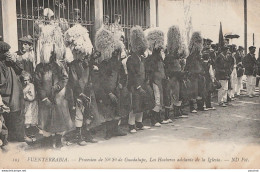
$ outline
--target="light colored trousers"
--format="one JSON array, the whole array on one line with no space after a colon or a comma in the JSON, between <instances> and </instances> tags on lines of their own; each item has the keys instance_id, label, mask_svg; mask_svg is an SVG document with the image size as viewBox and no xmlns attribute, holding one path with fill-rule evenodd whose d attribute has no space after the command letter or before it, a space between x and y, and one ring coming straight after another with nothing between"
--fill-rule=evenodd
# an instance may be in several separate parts
<instances>
[{"instance_id":1,"label":"light colored trousers","mask_svg":"<svg viewBox=\"0 0 260 172\"><path fill-rule=\"evenodd\" d=\"M83 115L85 107L81 104L77 103L76 104L76 109L75 122L75 126L78 127L82 127L83 125Z\"/></svg>"},{"instance_id":2,"label":"light colored trousers","mask_svg":"<svg viewBox=\"0 0 260 172\"><path fill-rule=\"evenodd\" d=\"M222 87L218 90L218 103L222 103L227 102L227 98L228 86L228 80L219 80L220 83Z\"/></svg>"},{"instance_id":3,"label":"light colored trousers","mask_svg":"<svg viewBox=\"0 0 260 172\"><path fill-rule=\"evenodd\" d=\"M237 83L235 85L235 93L237 93L237 95L240 95L241 90L242 86L242 75L241 77L237 77Z\"/></svg>"},{"instance_id":4,"label":"light colored trousers","mask_svg":"<svg viewBox=\"0 0 260 172\"><path fill-rule=\"evenodd\" d=\"M234 68L231 75L231 81L230 79L231 83L231 88L233 89L229 90L228 91L228 95L231 97L229 98L234 98L235 93L236 89L237 79L237 72L236 68Z\"/></svg>"},{"instance_id":5,"label":"light colored trousers","mask_svg":"<svg viewBox=\"0 0 260 172\"><path fill-rule=\"evenodd\" d=\"M247 75L247 81L246 85L247 89L247 94L250 95L254 95L255 88L256 84L256 77L255 77L251 75Z\"/></svg>"},{"instance_id":6,"label":"light colored trousers","mask_svg":"<svg viewBox=\"0 0 260 172\"><path fill-rule=\"evenodd\" d=\"M159 111L163 109L162 108L161 102L162 104L161 99L161 95L159 87L155 84L153 82L153 89L155 101L155 108L154 106L153 111L157 112L161 112Z\"/></svg>"},{"instance_id":7,"label":"light colored trousers","mask_svg":"<svg viewBox=\"0 0 260 172\"><path fill-rule=\"evenodd\" d=\"M129 114L129 118L128 123L130 125L135 125L135 122L142 122L143 116L143 112L137 113L133 113L133 112L132 110Z\"/></svg>"}]
</instances>

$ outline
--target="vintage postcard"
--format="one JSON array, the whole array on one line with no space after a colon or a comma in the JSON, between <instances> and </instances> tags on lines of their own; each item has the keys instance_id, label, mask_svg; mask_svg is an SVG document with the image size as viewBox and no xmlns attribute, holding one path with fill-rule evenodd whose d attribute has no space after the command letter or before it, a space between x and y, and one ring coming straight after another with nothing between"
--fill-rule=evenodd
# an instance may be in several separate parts
<instances>
[{"instance_id":1,"label":"vintage postcard","mask_svg":"<svg viewBox=\"0 0 260 172\"><path fill-rule=\"evenodd\" d=\"M259 95L260 65L260 0L255 0L0 0L0 169L213 169L260 169L260 99Z\"/></svg>"}]
</instances>

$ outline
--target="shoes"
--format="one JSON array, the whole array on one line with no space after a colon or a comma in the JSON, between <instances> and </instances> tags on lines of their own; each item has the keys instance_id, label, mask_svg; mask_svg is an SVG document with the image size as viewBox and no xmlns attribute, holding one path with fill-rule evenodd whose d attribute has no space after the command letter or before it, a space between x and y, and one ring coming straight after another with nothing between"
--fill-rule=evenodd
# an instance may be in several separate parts
<instances>
[{"instance_id":1,"label":"shoes","mask_svg":"<svg viewBox=\"0 0 260 172\"><path fill-rule=\"evenodd\" d=\"M32 137L26 137L28 136L24 137L24 141L28 144L32 143L36 141L36 138Z\"/></svg>"},{"instance_id":2,"label":"shoes","mask_svg":"<svg viewBox=\"0 0 260 172\"><path fill-rule=\"evenodd\" d=\"M249 95L249 98L253 98L254 96L253 95Z\"/></svg>"},{"instance_id":3,"label":"shoes","mask_svg":"<svg viewBox=\"0 0 260 172\"><path fill-rule=\"evenodd\" d=\"M259 97L259 95L255 95L257 94L253 95L255 97Z\"/></svg>"},{"instance_id":4,"label":"shoes","mask_svg":"<svg viewBox=\"0 0 260 172\"><path fill-rule=\"evenodd\" d=\"M82 127L77 127L76 132L77 132L76 135L76 143L81 146L83 146L87 145L87 144L84 138L83 139L82 131Z\"/></svg>"},{"instance_id":5,"label":"shoes","mask_svg":"<svg viewBox=\"0 0 260 172\"><path fill-rule=\"evenodd\" d=\"M144 130L149 129L152 127L146 126L144 126L142 122L136 122L136 126L137 130Z\"/></svg>"},{"instance_id":6,"label":"shoes","mask_svg":"<svg viewBox=\"0 0 260 172\"><path fill-rule=\"evenodd\" d=\"M164 120L160 123L163 124L167 124L172 123L174 122L170 119L166 119L168 120Z\"/></svg>"},{"instance_id":7,"label":"shoes","mask_svg":"<svg viewBox=\"0 0 260 172\"><path fill-rule=\"evenodd\" d=\"M198 111L208 111L209 109L202 107L203 108L198 108Z\"/></svg>"},{"instance_id":8,"label":"shoes","mask_svg":"<svg viewBox=\"0 0 260 172\"><path fill-rule=\"evenodd\" d=\"M52 147L55 149L63 147L62 146L62 141L61 143L62 135L58 134L53 135L55 136L51 136L52 138Z\"/></svg>"},{"instance_id":9,"label":"shoes","mask_svg":"<svg viewBox=\"0 0 260 172\"><path fill-rule=\"evenodd\" d=\"M152 128L148 126L144 126L141 128L136 128L139 130L145 130L150 129Z\"/></svg>"},{"instance_id":10,"label":"shoes","mask_svg":"<svg viewBox=\"0 0 260 172\"><path fill-rule=\"evenodd\" d=\"M135 127L135 125L129 125L129 132L132 134L136 133L137 131Z\"/></svg>"},{"instance_id":11,"label":"shoes","mask_svg":"<svg viewBox=\"0 0 260 172\"><path fill-rule=\"evenodd\" d=\"M207 107L208 110L216 110L216 108L214 107Z\"/></svg>"},{"instance_id":12,"label":"shoes","mask_svg":"<svg viewBox=\"0 0 260 172\"><path fill-rule=\"evenodd\" d=\"M219 103L219 106L222 107L226 107L228 106L224 103Z\"/></svg>"},{"instance_id":13,"label":"shoes","mask_svg":"<svg viewBox=\"0 0 260 172\"><path fill-rule=\"evenodd\" d=\"M167 120L163 120L161 124L169 124L169 121Z\"/></svg>"},{"instance_id":14,"label":"shoes","mask_svg":"<svg viewBox=\"0 0 260 172\"><path fill-rule=\"evenodd\" d=\"M96 139L92 138L87 138L86 137L85 142L93 143L97 143L98 141Z\"/></svg>"},{"instance_id":15,"label":"shoes","mask_svg":"<svg viewBox=\"0 0 260 172\"><path fill-rule=\"evenodd\" d=\"M197 109L196 111L195 109L190 112L192 113L197 113Z\"/></svg>"},{"instance_id":16,"label":"shoes","mask_svg":"<svg viewBox=\"0 0 260 172\"><path fill-rule=\"evenodd\" d=\"M130 133L133 133L131 134L136 133L137 133L137 130L136 129L132 129L131 131L130 129Z\"/></svg>"},{"instance_id":17,"label":"shoes","mask_svg":"<svg viewBox=\"0 0 260 172\"><path fill-rule=\"evenodd\" d=\"M79 146L86 146L87 144L87 142L83 140L78 140L77 143Z\"/></svg>"},{"instance_id":18,"label":"shoes","mask_svg":"<svg viewBox=\"0 0 260 172\"><path fill-rule=\"evenodd\" d=\"M178 118L188 118L188 115L182 115Z\"/></svg>"},{"instance_id":19,"label":"shoes","mask_svg":"<svg viewBox=\"0 0 260 172\"><path fill-rule=\"evenodd\" d=\"M153 125L156 127L161 127L161 124L158 122Z\"/></svg>"},{"instance_id":20,"label":"shoes","mask_svg":"<svg viewBox=\"0 0 260 172\"><path fill-rule=\"evenodd\" d=\"M168 119L169 124L170 123L172 123L174 122L170 119Z\"/></svg>"},{"instance_id":21,"label":"shoes","mask_svg":"<svg viewBox=\"0 0 260 172\"><path fill-rule=\"evenodd\" d=\"M209 111L209 109L205 107L204 110L205 111Z\"/></svg>"}]
</instances>

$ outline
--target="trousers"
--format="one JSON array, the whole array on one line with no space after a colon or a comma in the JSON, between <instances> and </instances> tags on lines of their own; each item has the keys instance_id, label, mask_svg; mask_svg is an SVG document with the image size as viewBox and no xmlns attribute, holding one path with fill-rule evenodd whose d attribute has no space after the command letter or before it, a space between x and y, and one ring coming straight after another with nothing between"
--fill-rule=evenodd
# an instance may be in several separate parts
<instances>
[{"instance_id":1,"label":"trousers","mask_svg":"<svg viewBox=\"0 0 260 172\"><path fill-rule=\"evenodd\" d=\"M220 83L222 87L218 90L218 103L220 103L227 102L227 98L228 86L228 80L219 80Z\"/></svg>"},{"instance_id":2,"label":"trousers","mask_svg":"<svg viewBox=\"0 0 260 172\"><path fill-rule=\"evenodd\" d=\"M255 77L252 75L247 75L247 81L246 85L247 89L247 94L250 95L254 95L255 88L256 84L256 77Z\"/></svg>"},{"instance_id":3,"label":"trousers","mask_svg":"<svg viewBox=\"0 0 260 172\"><path fill-rule=\"evenodd\" d=\"M241 90L242 86L242 75L241 77L237 77L237 83L235 85L235 93L237 93L237 95L240 95Z\"/></svg>"},{"instance_id":4,"label":"trousers","mask_svg":"<svg viewBox=\"0 0 260 172\"><path fill-rule=\"evenodd\" d=\"M142 122L143 116L143 112L137 113L133 113L133 112L132 110L129 114L129 118L128 123L130 125L135 125L135 122Z\"/></svg>"}]
</instances>

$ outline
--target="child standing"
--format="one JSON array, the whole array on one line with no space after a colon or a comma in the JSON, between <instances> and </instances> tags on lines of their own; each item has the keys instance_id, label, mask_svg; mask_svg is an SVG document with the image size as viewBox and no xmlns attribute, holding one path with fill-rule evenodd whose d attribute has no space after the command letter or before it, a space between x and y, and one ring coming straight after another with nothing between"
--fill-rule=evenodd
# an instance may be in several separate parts
<instances>
[{"instance_id":1,"label":"child standing","mask_svg":"<svg viewBox=\"0 0 260 172\"><path fill-rule=\"evenodd\" d=\"M31 76L29 73L25 72L22 73L23 90L24 100L25 104L24 109L26 134L28 138L25 140L28 140L28 142L32 142L36 141L35 137L35 133L37 129L36 126L38 123L38 104L36 99L35 98L35 88L33 83L31 83Z\"/></svg>"}]
</instances>

